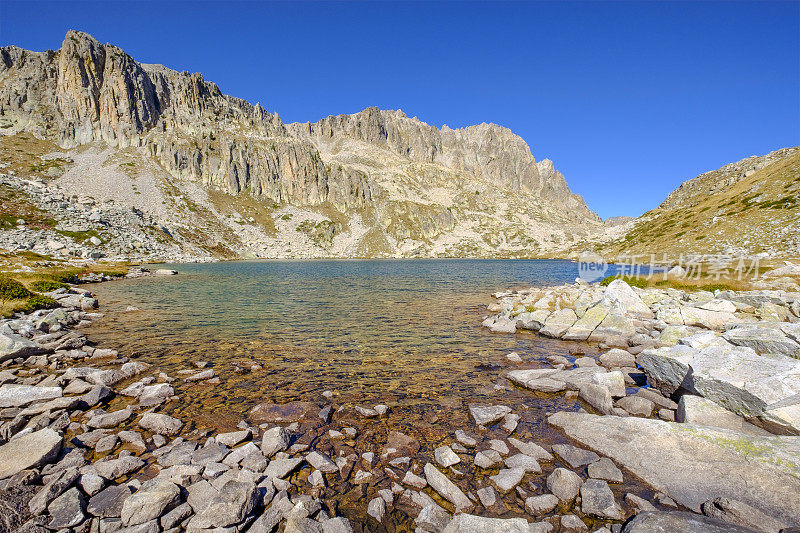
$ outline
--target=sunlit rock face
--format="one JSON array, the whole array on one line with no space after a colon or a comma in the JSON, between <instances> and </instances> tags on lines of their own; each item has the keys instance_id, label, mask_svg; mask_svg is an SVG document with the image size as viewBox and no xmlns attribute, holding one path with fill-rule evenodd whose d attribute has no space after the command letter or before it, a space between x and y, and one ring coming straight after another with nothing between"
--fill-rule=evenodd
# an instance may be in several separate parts
<instances>
[{"instance_id":1,"label":"sunlit rock face","mask_svg":"<svg viewBox=\"0 0 800 533\"><path fill-rule=\"evenodd\" d=\"M187 182L231 195L251 197L263 203L265 212L290 206L306 210L297 216L313 224L298 231L299 219L286 235L272 236L286 244L294 233L304 233L311 241L304 255L489 256L534 256L560 250L602 227L598 218L570 188L550 160L536 161L526 143L508 129L489 123L457 129L430 126L401 112L369 108L357 114L332 116L315 123L287 124L264 108L224 94L198 73L178 72L160 65L140 64L115 45L102 44L86 33L69 31L59 51L31 52L12 46L0 48L0 131L5 137L26 131L68 150L91 144L118 150L134 150L157 165L169 182ZM259 249L231 242L232 252L279 257L278 246ZM348 246L335 247L335 235L348 235ZM319 216L310 216L309 209L329 222L318 232Z\"/></svg>"}]
</instances>

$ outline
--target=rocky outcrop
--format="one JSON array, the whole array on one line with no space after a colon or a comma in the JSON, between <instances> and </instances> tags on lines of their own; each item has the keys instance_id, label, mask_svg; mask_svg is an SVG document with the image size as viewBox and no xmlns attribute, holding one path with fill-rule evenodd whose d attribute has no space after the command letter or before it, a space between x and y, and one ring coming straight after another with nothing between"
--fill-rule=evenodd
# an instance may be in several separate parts
<instances>
[{"instance_id":1,"label":"rocky outcrop","mask_svg":"<svg viewBox=\"0 0 800 533\"><path fill-rule=\"evenodd\" d=\"M318 249L302 255L388 255L529 256L563 247L603 227L599 219L570 188L550 160L536 161L526 143L508 129L492 124L439 129L400 112L369 108L357 114L332 116L312 124L284 124L277 114L225 94L197 73L178 72L159 65L141 64L113 44L102 44L86 33L69 31L59 51L31 52L12 46L0 48L0 133L7 136L27 132L67 150L90 144L116 154L134 151L167 176L160 190L182 205L182 192L172 190L175 183L189 183L237 197L251 197L262 203L259 214L272 219L260 236L247 236L250 241L297 241L297 232ZM287 205L331 213L325 221L306 213L309 224L297 221L286 236L283 230L294 213L271 214L274 209ZM213 237L239 255L274 256L282 251L280 246L257 251L228 234ZM344 252L335 251L335 237L350 230L351 241L359 241ZM80 171L107 173L107 155L92 168ZM170 197L154 199L153 216L160 206L174 203ZM219 207L209 202L199 206L203 216ZM184 237L191 241L191 229L208 234L208 228L189 228ZM129 198L134 208L139 198ZM97 189L106 183L97 179ZM166 215L158 223L167 224Z\"/></svg>"}]
</instances>

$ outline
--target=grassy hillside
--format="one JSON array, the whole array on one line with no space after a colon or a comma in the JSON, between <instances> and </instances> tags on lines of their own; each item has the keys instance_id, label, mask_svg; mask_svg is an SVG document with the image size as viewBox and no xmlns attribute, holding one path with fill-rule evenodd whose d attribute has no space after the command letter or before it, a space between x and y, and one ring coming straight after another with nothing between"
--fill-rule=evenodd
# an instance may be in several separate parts
<instances>
[{"instance_id":1,"label":"grassy hillside","mask_svg":"<svg viewBox=\"0 0 800 533\"><path fill-rule=\"evenodd\" d=\"M699 176L682 184L657 208L642 215L623 236L595 246L604 254L610 256L625 254L666 254L672 258L685 254L733 253L754 254L766 252L774 256L797 256L800 245L800 148L786 148L761 157L751 157Z\"/></svg>"}]
</instances>

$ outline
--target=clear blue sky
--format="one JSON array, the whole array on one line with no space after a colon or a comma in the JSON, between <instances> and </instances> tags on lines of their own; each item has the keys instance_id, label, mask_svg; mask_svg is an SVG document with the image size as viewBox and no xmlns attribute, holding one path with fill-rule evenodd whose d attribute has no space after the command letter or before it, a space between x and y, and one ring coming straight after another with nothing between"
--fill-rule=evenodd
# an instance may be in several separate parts
<instances>
[{"instance_id":1,"label":"clear blue sky","mask_svg":"<svg viewBox=\"0 0 800 533\"><path fill-rule=\"evenodd\" d=\"M141 62L161 63L178 70L198 71L226 92L278 112L285 122L317 120L330 114L353 113L369 106L402 110L431 124L455 127L490 121L510 128L528 142L536 159L551 158L572 186L600 216L637 215L654 207L683 180L744 157L800 143L800 2L546 3L275 3L189 2L165 3L18 2L0 1L0 42L35 50L58 49L68 28L82 30L121 47Z\"/></svg>"}]
</instances>

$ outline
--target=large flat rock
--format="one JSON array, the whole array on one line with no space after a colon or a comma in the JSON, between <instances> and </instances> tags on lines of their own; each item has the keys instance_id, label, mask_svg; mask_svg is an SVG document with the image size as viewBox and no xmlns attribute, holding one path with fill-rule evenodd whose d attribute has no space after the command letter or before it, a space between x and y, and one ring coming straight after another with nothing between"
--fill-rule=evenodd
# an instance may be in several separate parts
<instances>
[{"instance_id":1,"label":"large flat rock","mask_svg":"<svg viewBox=\"0 0 800 533\"><path fill-rule=\"evenodd\" d=\"M747 418L758 418L765 427L774 433L800 435L800 360L778 354L757 354L752 348L736 346L720 340L702 349L679 345L643 351L637 359L652 384L668 396L681 388L709 399L731 411Z\"/></svg>"},{"instance_id":2,"label":"large flat rock","mask_svg":"<svg viewBox=\"0 0 800 533\"><path fill-rule=\"evenodd\" d=\"M61 397L63 393L61 387L43 387L26 385L8 384L0 386L0 408L11 407L21 407L29 404L35 402L51 400Z\"/></svg>"},{"instance_id":3,"label":"large flat rock","mask_svg":"<svg viewBox=\"0 0 800 533\"><path fill-rule=\"evenodd\" d=\"M45 351L35 343L21 336L11 333L0 333L0 362L19 357L27 357L33 355L37 355Z\"/></svg>"},{"instance_id":4,"label":"large flat rock","mask_svg":"<svg viewBox=\"0 0 800 533\"><path fill-rule=\"evenodd\" d=\"M57 457L62 445L62 437L52 429L46 428L41 430L27 434L12 440L0 447L0 479L4 479L26 469L33 468L52 461Z\"/></svg>"},{"instance_id":5,"label":"large flat rock","mask_svg":"<svg viewBox=\"0 0 800 533\"><path fill-rule=\"evenodd\" d=\"M549 417L548 422L585 446L610 458L656 489L665 493L682 505L699 513L702 502L720 497L741 501L793 527L800 526L800 449L800 437L788 436L758 437L727 430L632 417L599 416L583 413L559 412Z\"/></svg>"}]
</instances>

